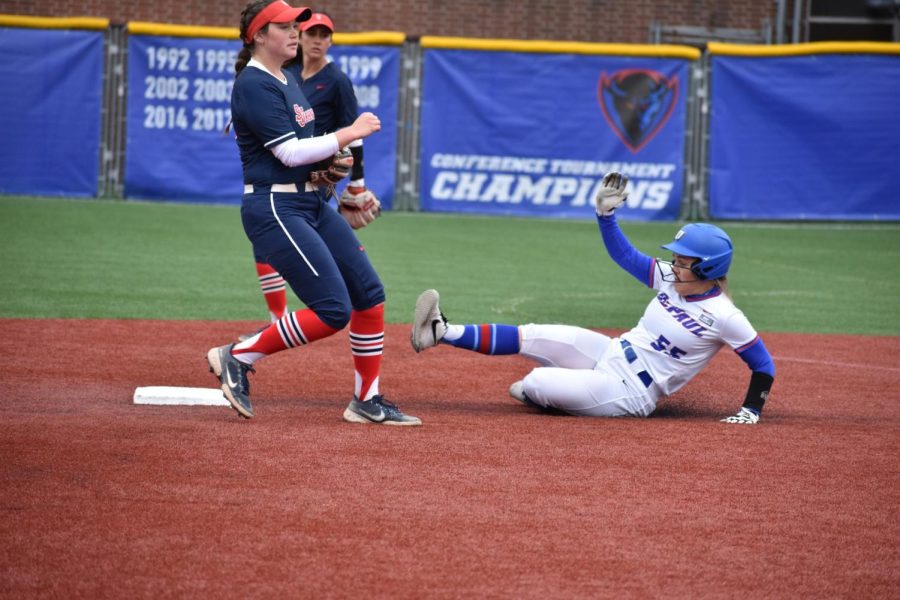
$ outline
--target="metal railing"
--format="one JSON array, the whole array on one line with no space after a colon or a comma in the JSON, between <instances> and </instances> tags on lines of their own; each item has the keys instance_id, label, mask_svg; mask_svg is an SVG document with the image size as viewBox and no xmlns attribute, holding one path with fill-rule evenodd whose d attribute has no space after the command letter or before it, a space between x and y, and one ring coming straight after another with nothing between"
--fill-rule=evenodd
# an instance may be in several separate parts
<instances>
[{"instance_id":1,"label":"metal railing","mask_svg":"<svg viewBox=\"0 0 900 600\"><path fill-rule=\"evenodd\" d=\"M101 121L101 153L99 167L98 195L102 197L121 198L123 194L123 180L125 147L125 125L126 121L125 108L126 87L127 43L124 25L110 25L105 34L105 62L103 80L103 97Z\"/></svg>"},{"instance_id":2,"label":"metal railing","mask_svg":"<svg viewBox=\"0 0 900 600\"><path fill-rule=\"evenodd\" d=\"M398 100L397 130L397 157L394 208L398 210L419 211L419 174L420 168L419 145L423 53L419 42L406 41L401 50L401 65Z\"/></svg>"}]
</instances>

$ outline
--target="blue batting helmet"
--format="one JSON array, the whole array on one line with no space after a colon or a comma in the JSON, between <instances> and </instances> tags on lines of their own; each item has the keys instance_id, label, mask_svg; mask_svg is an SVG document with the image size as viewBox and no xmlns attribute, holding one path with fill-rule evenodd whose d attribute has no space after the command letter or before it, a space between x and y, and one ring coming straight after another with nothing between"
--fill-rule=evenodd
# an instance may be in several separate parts
<instances>
[{"instance_id":1,"label":"blue batting helmet","mask_svg":"<svg viewBox=\"0 0 900 600\"><path fill-rule=\"evenodd\" d=\"M714 225L706 223L692 223L684 226L676 234L673 241L660 247L680 255L699 258L697 262L692 265L691 270L696 276L702 279L715 279L723 277L727 274L733 256L733 244L729 236L720 228Z\"/></svg>"}]
</instances>

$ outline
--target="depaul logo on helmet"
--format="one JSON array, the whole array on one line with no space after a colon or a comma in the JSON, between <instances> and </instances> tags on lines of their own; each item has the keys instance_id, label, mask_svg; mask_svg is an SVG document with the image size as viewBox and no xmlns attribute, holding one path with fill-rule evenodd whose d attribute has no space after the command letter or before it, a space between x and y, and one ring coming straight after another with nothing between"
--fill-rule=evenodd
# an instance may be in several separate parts
<instances>
[{"instance_id":1,"label":"depaul logo on helmet","mask_svg":"<svg viewBox=\"0 0 900 600\"><path fill-rule=\"evenodd\" d=\"M605 71L601 72L598 87L599 102L606 121L621 140L632 152L636 153L648 143L660 130L668 120L676 105L678 94L678 81L677 76L668 77L656 71L644 69L624 69L608 75Z\"/></svg>"},{"instance_id":2,"label":"depaul logo on helmet","mask_svg":"<svg viewBox=\"0 0 900 600\"><path fill-rule=\"evenodd\" d=\"M672 242L660 247L686 257L698 258L699 260L691 266L691 271L698 277L702 279L717 279L725 276L729 269L733 254L733 243L725 231L714 225L706 223L692 223L684 226L676 234Z\"/></svg>"}]
</instances>

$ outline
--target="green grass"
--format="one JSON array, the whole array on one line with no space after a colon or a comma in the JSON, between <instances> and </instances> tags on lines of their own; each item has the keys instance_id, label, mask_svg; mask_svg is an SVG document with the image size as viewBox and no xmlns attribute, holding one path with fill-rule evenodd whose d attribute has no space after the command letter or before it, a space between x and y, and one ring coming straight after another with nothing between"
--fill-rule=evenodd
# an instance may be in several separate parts
<instances>
[{"instance_id":1,"label":"green grass","mask_svg":"<svg viewBox=\"0 0 900 600\"><path fill-rule=\"evenodd\" d=\"M109 201L0 197L0 248L5 262L0 274L0 318L106 318L244 320L267 318L256 279L250 247L241 227L238 207ZM606 255L595 222L410 213L389 213L359 234L385 284L388 293L387 320L408 323L417 294L430 286L441 290L445 312L456 322L560 322L591 327L628 328L636 323L653 294L616 266ZM758 330L893 335L900 333L900 224L785 224L719 223L732 235L737 251L729 277L732 296ZM677 223L622 223L623 231L643 252L665 257L658 245L672 239ZM292 294L290 306L300 305Z\"/></svg>"}]
</instances>

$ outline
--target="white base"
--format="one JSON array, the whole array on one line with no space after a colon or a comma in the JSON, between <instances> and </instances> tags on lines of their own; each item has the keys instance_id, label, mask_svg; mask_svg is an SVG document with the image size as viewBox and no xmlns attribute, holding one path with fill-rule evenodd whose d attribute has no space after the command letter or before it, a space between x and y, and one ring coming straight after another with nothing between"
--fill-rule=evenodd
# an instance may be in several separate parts
<instances>
[{"instance_id":1,"label":"white base","mask_svg":"<svg viewBox=\"0 0 900 600\"><path fill-rule=\"evenodd\" d=\"M134 404L165 405L193 405L216 406L231 406L220 389L154 386L150 387L139 387L135 389L133 400Z\"/></svg>"}]
</instances>

